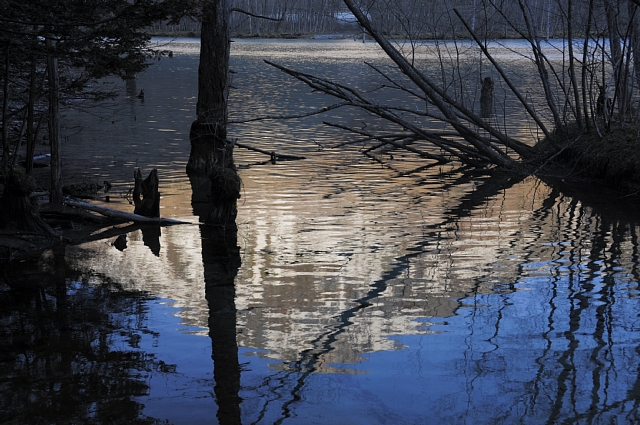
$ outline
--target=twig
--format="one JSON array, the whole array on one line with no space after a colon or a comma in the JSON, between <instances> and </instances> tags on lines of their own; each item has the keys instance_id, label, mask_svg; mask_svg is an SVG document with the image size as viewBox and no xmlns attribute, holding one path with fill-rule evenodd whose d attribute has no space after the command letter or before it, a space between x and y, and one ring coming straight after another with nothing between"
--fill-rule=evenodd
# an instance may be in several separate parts
<instances>
[{"instance_id":1,"label":"twig","mask_svg":"<svg viewBox=\"0 0 640 425\"><path fill-rule=\"evenodd\" d=\"M274 151L268 151L258 148L247 145L241 143L235 142L235 146L267 155L271 158L272 161L281 160L301 160L306 159L306 157L290 155L282 155L278 154Z\"/></svg>"},{"instance_id":2,"label":"twig","mask_svg":"<svg viewBox=\"0 0 640 425\"><path fill-rule=\"evenodd\" d=\"M297 119L304 118L324 113L329 111L335 109L345 106L351 105L351 102L342 102L336 104L324 107L314 111L302 114L288 115L273 116L271 115L253 118L245 120L233 121L229 121L228 124L242 124L254 122L258 121L271 120L276 120Z\"/></svg>"},{"instance_id":3,"label":"twig","mask_svg":"<svg viewBox=\"0 0 640 425\"><path fill-rule=\"evenodd\" d=\"M285 20L282 18L274 18L266 16L254 14L243 9L237 8L231 8L231 12L236 12L260 19L269 20L279 22Z\"/></svg>"}]
</instances>

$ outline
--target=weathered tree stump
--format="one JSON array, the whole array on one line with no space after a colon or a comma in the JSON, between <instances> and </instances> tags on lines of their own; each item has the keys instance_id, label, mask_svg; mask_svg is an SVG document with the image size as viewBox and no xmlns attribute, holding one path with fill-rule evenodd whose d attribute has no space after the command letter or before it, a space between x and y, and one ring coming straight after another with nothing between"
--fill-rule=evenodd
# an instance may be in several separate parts
<instances>
[{"instance_id":1,"label":"weathered tree stump","mask_svg":"<svg viewBox=\"0 0 640 425\"><path fill-rule=\"evenodd\" d=\"M11 230L32 232L54 234L52 228L43 220L38 211L38 207L31 202L30 195L36 188L34 179L31 177L16 171L11 171L6 178L4 191L2 197L0 208L0 228Z\"/></svg>"},{"instance_id":2,"label":"weathered tree stump","mask_svg":"<svg viewBox=\"0 0 640 425\"><path fill-rule=\"evenodd\" d=\"M159 181L158 176L157 169L152 170L148 177L143 180L141 171L139 168L134 172L135 184L133 192L134 208L134 214L136 214L148 217L160 217L160 194L158 190Z\"/></svg>"},{"instance_id":3,"label":"weathered tree stump","mask_svg":"<svg viewBox=\"0 0 640 425\"><path fill-rule=\"evenodd\" d=\"M493 93L494 83L491 77L485 77L482 82L480 101L481 114L480 114L482 118L489 118L493 111Z\"/></svg>"}]
</instances>

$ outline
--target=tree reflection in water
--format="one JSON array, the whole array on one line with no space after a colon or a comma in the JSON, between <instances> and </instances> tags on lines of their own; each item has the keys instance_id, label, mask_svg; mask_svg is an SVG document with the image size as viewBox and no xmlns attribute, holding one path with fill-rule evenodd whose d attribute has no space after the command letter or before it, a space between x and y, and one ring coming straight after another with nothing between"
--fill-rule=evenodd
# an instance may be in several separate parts
<instances>
[{"instance_id":1,"label":"tree reflection in water","mask_svg":"<svg viewBox=\"0 0 640 425\"><path fill-rule=\"evenodd\" d=\"M514 281L487 288L490 273L479 279L471 292L460 298L457 316L463 318L458 324L461 335L459 344L467 347L462 354L452 353L453 363L463 372L467 408L457 412L468 416L491 418L505 417L517 423L638 423L640 419L640 347L638 343L637 307L639 254L636 219L627 220L618 213L615 219L599 207L552 190L527 226L536 237L527 241L524 251L528 253L518 268ZM452 420L456 413L438 409L441 421ZM490 409L484 403L491 394L496 397Z\"/></svg>"},{"instance_id":2,"label":"tree reflection in water","mask_svg":"<svg viewBox=\"0 0 640 425\"><path fill-rule=\"evenodd\" d=\"M214 365L215 394L218 406L217 420L223 425L241 425L240 397L241 375L238 353L235 296L236 298L235 281L241 263L240 250L237 244L237 229L234 222L225 226L206 224L209 212L210 179L206 176L189 175L192 188L192 206L194 214L199 217L201 223L200 228L202 243L202 258L204 270L205 295L209 309L209 333L212 343L212 357Z\"/></svg>"},{"instance_id":3,"label":"tree reflection in water","mask_svg":"<svg viewBox=\"0 0 640 425\"><path fill-rule=\"evenodd\" d=\"M411 315L424 308L424 334L392 336L405 348L393 353L370 353L357 369L373 374L362 378L357 373L347 379L354 387L341 389L338 378L321 378L348 371L349 366L335 361L344 357L331 354L344 348L352 327L366 333L369 311L391 316L401 314L407 297L393 292L411 289L411 282L425 277L425 256L434 256L433 263L443 262L452 255L451 268L458 266L454 254L464 255L463 245L477 243L479 239L461 226L481 217L493 206L502 212L501 195L520 183L520 179L495 176L482 181L443 215L446 220L423 227L424 241L409 248L387 267L387 272L352 299L355 305L331 317L299 353L298 357L244 390L250 412L245 412L247 423L294 423L309 414L330 415L315 410L333 396L325 394L328 387L350 401L338 401L335 411L346 406L371 407L366 395L378 397L388 404L379 409L389 418L396 413L403 423L421 423L427 416L435 423L466 423L464 418L475 418L480 423L609 423L618 419L625 423L639 422L638 402L640 398L640 362L637 329L638 253L637 220L616 215L616 219L577 197L568 197L555 190L542 191L529 220L520 224L513 235L505 227L501 243L486 249L496 254L490 263L478 264L468 285L461 285L448 292L414 294ZM433 324L432 305L445 297L455 297L457 305L444 326ZM417 406L405 401L420 395L421 402ZM365 354L366 346L346 346ZM391 367L395 376L386 375L380 368ZM442 229L451 229L452 235L443 234ZM397 369L400 363L408 370Z\"/></svg>"},{"instance_id":4,"label":"tree reflection in water","mask_svg":"<svg viewBox=\"0 0 640 425\"><path fill-rule=\"evenodd\" d=\"M138 345L143 333L148 332L145 326L145 303L147 299L143 293L123 291L118 284L100 276L70 278L74 273L65 267L63 248L46 257L47 261L5 264L0 286L0 365L3 371L0 379L0 422L16 424L59 423L117 423L148 424L160 422L141 414L143 406L136 398L147 394L149 389L146 378L151 370L157 373L171 372L175 367L167 364L140 350Z\"/></svg>"},{"instance_id":5,"label":"tree reflection in water","mask_svg":"<svg viewBox=\"0 0 640 425\"><path fill-rule=\"evenodd\" d=\"M634 343L638 337L632 335L636 329L637 306L631 305L638 288L638 242L635 223L608 219L606 215L598 215L575 199L568 200L565 215L557 217L566 233L564 237L567 243L561 244L550 267L551 271L546 330L543 335L545 347L536 361L539 366L534 383L533 409L539 396L541 401L549 396L550 411L547 423L569 420L573 422L588 420L598 423L616 418L635 424L640 418L639 406L640 396L640 366L637 355L640 351L640 346ZM627 373L636 370L635 383L626 376L621 382L619 373L623 370ZM556 382L549 382L549 375L556 376ZM561 194L555 192L561 201Z\"/></svg>"}]
</instances>

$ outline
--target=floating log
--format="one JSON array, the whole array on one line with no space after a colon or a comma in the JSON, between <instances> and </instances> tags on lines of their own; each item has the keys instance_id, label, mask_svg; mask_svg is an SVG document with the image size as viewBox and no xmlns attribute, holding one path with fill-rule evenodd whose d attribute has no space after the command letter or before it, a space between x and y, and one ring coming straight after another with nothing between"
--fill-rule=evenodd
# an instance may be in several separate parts
<instances>
[{"instance_id":1,"label":"floating log","mask_svg":"<svg viewBox=\"0 0 640 425\"><path fill-rule=\"evenodd\" d=\"M66 205L85 209L96 212L110 218L127 222L146 224L171 225L180 224L192 224L190 223L173 219L157 217L147 217L140 215L121 211L101 206L100 206L67 198L62 201Z\"/></svg>"}]
</instances>

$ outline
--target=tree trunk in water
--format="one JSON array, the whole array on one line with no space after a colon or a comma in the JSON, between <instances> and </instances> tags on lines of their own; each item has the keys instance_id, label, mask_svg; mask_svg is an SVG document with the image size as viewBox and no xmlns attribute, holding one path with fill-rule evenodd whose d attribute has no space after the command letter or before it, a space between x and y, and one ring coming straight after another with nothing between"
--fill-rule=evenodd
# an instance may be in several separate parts
<instances>
[{"instance_id":1,"label":"tree trunk in water","mask_svg":"<svg viewBox=\"0 0 640 425\"><path fill-rule=\"evenodd\" d=\"M0 207L0 228L12 230L33 232L53 234L53 230L40 216L37 207L32 204L30 200L30 194L35 188L35 181L30 177L16 171L12 171L7 177Z\"/></svg>"},{"instance_id":2,"label":"tree trunk in water","mask_svg":"<svg viewBox=\"0 0 640 425\"><path fill-rule=\"evenodd\" d=\"M192 125L190 133L191 150L186 172L193 174L208 175L211 180L211 194L210 198L211 210L207 221L222 224L235 224L236 202L240 195L240 181L233 159L233 143L228 141L226 131L229 84L228 80L230 47L229 21L231 10L231 0L208 0L203 7L200 62L198 74L198 89L197 118Z\"/></svg>"},{"instance_id":3,"label":"tree trunk in water","mask_svg":"<svg viewBox=\"0 0 640 425\"><path fill-rule=\"evenodd\" d=\"M147 178L143 180L141 170L138 168L134 174L135 181L133 193L134 207L134 214L136 214L148 217L160 217L160 194L158 189L159 183L157 169L152 170Z\"/></svg>"},{"instance_id":4,"label":"tree trunk in water","mask_svg":"<svg viewBox=\"0 0 640 425\"><path fill-rule=\"evenodd\" d=\"M216 153L216 142L226 143L227 104L229 88L228 80L230 47L230 39L228 21L230 14L230 0L207 0L204 6L201 34L201 44L200 61L198 73L198 84L197 119L192 126L191 135L191 153L187 167L188 171L200 173L210 173L214 166L226 165L218 159Z\"/></svg>"},{"instance_id":5,"label":"tree trunk in water","mask_svg":"<svg viewBox=\"0 0 640 425\"><path fill-rule=\"evenodd\" d=\"M51 39L47 38L46 42L49 52L47 60L49 92L49 118L48 122L49 134L49 139L51 151L51 195L50 202L56 204L61 204L63 199L61 179L60 158L60 141L59 136L60 132L59 111L59 84L58 61L54 51L55 47Z\"/></svg>"}]
</instances>

